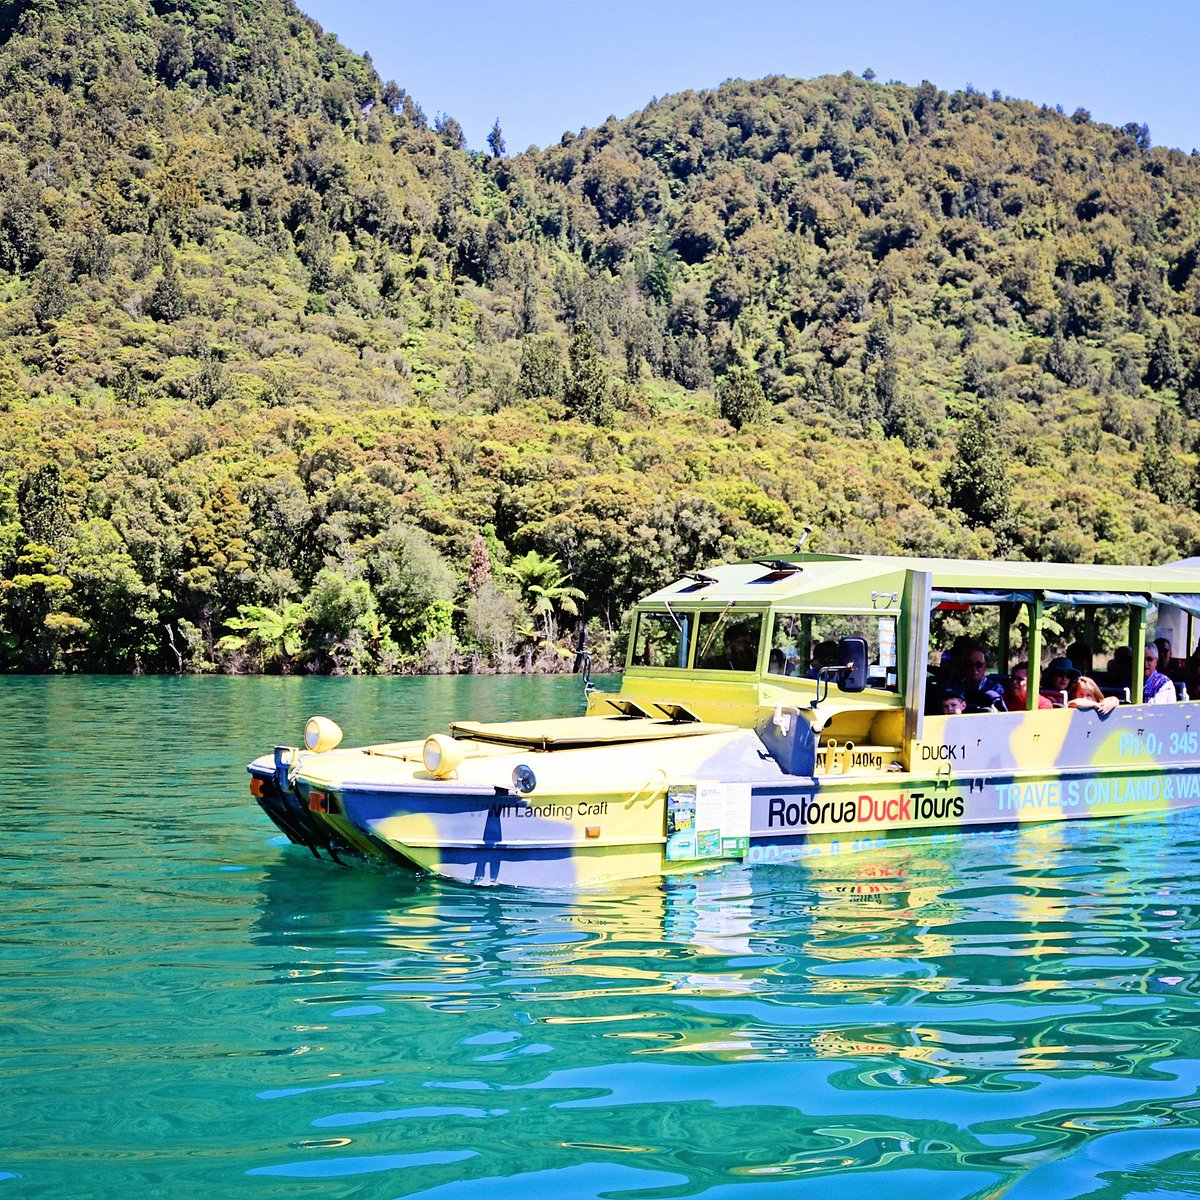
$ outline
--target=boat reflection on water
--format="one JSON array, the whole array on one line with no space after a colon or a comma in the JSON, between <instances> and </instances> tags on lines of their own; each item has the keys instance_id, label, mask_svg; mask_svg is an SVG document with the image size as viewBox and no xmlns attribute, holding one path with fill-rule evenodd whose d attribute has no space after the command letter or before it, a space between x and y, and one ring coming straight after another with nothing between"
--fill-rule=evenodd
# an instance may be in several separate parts
<instances>
[{"instance_id":1,"label":"boat reflection on water","mask_svg":"<svg viewBox=\"0 0 1200 1200\"><path fill-rule=\"evenodd\" d=\"M387 871L343 871L290 853L265 874L258 933L292 1006L279 1012L306 1053L273 1061L279 1075L259 1093L286 1134L257 1174L335 1176L403 1168L387 1194L459 1198L489 1187L610 1189L683 1188L682 1195L738 1183L887 1169L890 1186L940 1195L975 1195L1037 1171L1056 1195L1055 1161L1132 1130L1171 1130L1150 1160L1200 1148L1190 1115L1200 1077L1192 932L1196 928L1197 823L1159 817L1144 824L1093 822L897 846L788 866L741 867L573 893L464 887Z\"/></svg>"}]
</instances>

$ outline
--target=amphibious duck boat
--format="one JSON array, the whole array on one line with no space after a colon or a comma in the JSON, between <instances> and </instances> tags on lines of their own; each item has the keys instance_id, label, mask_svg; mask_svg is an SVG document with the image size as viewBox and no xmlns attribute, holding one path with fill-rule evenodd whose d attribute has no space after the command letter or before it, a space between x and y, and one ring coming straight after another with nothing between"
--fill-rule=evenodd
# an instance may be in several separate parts
<instances>
[{"instance_id":1,"label":"amphibious duck boat","mask_svg":"<svg viewBox=\"0 0 1200 1200\"><path fill-rule=\"evenodd\" d=\"M728 861L776 861L847 852L892 837L926 836L1035 822L1157 814L1200 804L1200 707L1195 703L1143 704L1143 651L1156 634L1190 650L1200 605L1200 569L1079 566L799 554L695 572L649 596L637 606L619 692L590 691L585 715L548 720L456 724L416 740L339 750L340 730L323 716L308 721L303 747L282 747L250 764L252 794L289 839L337 858L360 852L468 882L560 887L695 869ZM1019 710L947 714L926 711L945 648L965 634L992 656L1002 677L1020 658L1037 669L1073 640L1078 658L1100 643L1132 650L1102 682L1123 701L1110 711L1044 705L1032 684ZM1086 660L1075 668L1100 675Z\"/></svg>"}]
</instances>

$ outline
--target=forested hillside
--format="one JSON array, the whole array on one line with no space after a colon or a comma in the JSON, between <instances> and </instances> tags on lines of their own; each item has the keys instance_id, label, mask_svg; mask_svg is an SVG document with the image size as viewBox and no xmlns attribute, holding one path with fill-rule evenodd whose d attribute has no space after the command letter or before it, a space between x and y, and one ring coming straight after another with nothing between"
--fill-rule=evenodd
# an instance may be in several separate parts
<instances>
[{"instance_id":1,"label":"forested hillside","mask_svg":"<svg viewBox=\"0 0 1200 1200\"><path fill-rule=\"evenodd\" d=\"M813 548L1151 563L1200 552L1200 157L1153 146L1145 126L1114 128L1012 99L841 75L806 81L774 78L656 100L641 112L510 158L498 125L489 155L469 152L452 117L429 121L417 102L283 0L12 0L0 12L0 667L16 670L506 670L564 661L581 619L602 654L634 598L682 569L788 547L810 522Z\"/></svg>"}]
</instances>

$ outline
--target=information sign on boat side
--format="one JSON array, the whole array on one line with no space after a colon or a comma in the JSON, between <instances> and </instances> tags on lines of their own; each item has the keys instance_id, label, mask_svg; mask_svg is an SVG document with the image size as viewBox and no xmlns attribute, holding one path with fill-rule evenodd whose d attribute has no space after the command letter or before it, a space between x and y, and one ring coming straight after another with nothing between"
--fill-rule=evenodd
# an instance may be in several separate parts
<instances>
[{"instance_id":1,"label":"information sign on boat side","mask_svg":"<svg viewBox=\"0 0 1200 1200\"><path fill-rule=\"evenodd\" d=\"M750 784L706 782L698 784L674 785L667 790L667 833L666 856L668 861L726 858L744 858L749 850L751 798Z\"/></svg>"}]
</instances>

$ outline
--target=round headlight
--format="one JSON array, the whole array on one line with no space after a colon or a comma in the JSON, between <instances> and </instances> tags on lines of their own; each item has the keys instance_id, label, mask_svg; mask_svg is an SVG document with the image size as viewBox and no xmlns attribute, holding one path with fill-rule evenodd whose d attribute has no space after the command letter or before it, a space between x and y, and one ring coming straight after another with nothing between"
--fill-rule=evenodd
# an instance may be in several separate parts
<instances>
[{"instance_id":1,"label":"round headlight","mask_svg":"<svg viewBox=\"0 0 1200 1200\"><path fill-rule=\"evenodd\" d=\"M536 788L536 778L531 768L524 764L519 764L512 772L512 784L515 791L522 795L530 793Z\"/></svg>"},{"instance_id":2,"label":"round headlight","mask_svg":"<svg viewBox=\"0 0 1200 1200\"><path fill-rule=\"evenodd\" d=\"M466 754L464 746L453 738L443 734L436 734L428 737L423 746L422 757L423 763L427 771L437 778L447 778L455 772L465 759Z\"/></svg>"},{"instance_id":3,"label":"round headlight","mask_svg":"<svg viewBox=\"0 0 1200 1200\"><path fill-rule=\"evenodd\" d=\"M304 742L307 749L318 753L331 750L339 744L343 736L341 728L332 720L318 716L314 716L307 721L304 732Z\"/></svg>"}]
</instances>

